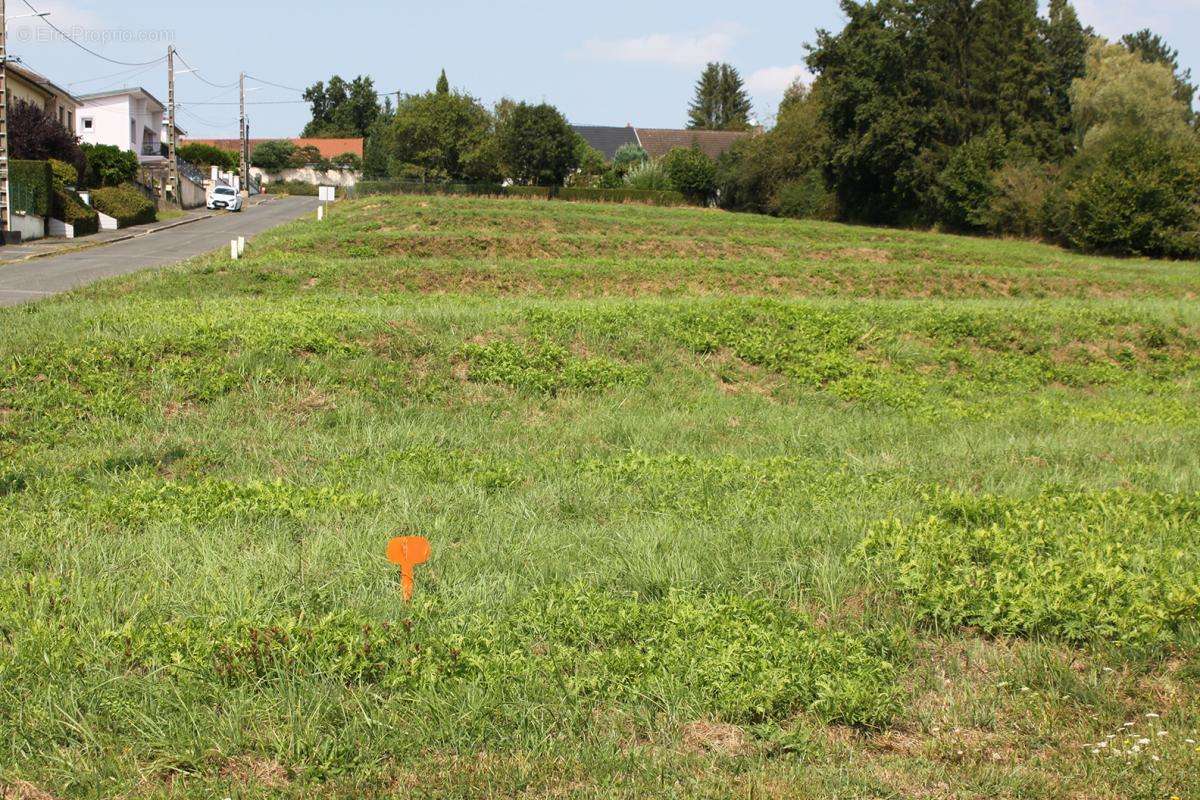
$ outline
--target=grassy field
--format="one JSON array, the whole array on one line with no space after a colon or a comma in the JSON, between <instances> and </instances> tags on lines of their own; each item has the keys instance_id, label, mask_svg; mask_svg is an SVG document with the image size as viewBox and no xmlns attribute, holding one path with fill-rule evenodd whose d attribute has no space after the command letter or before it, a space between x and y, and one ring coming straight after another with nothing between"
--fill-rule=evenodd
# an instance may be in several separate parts
<instances>
[{"instance_id":1,"label":"grassy field","mask_svg":"<svg viewBox=\"0 0 1200 800\"><path fill-rule=\"evenodd\" d=\"M1035 245L677 209L449 198L374 198L335 205L328 222L300 221L253 241L243 262L212 255L168 271L138 275L0 314L0 779L4 798L217 797L1200 798L1200 264L1102 260ZM428 535L435 551L406 607L383 547L400 533Z\"/></svg>"}]
</instances>

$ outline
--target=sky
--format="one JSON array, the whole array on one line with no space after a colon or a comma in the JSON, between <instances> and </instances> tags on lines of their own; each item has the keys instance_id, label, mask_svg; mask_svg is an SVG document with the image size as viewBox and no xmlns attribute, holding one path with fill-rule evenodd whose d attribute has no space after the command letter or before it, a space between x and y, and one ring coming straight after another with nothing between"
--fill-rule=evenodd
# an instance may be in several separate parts
<instances>
[{"instance_id":1,"label":"sky","mask_svg":"<svg viewBox=\"0 0 1200 800\"><path fill-rule=\"evenodd\" d=\"M716 2L712 0L609 0L601 5L539 0L428 0L422 2L267 0L143 3L102 0L8 0L10 52L75 95L137 85L166 101L166 64L136 67L110 63L63 40L37 19L18 19L32 7L104 58L129 64L160 58L171 43L195 72L178 75L179 125L194 137L237 137L238 127L236 80L241 71L267 82L300 89L332 75L374 77L378 91L415 93L432 89L443 67L452 85L490 104L503 97L555 104L573 123L682 128L695 82L706 61L728 61L741 71L762 121L769 121L790 81L804 76L805 48L820 27L838 31L845 22L836 0ZM1148 26L1163 34L1181 53L1181 60L1200 76L1200 0L1075 0L1083 21L1111 38ZM297 92L249 80L248 111L252 137L295 137L310 117Z\"/></svg>"}]
</instances>

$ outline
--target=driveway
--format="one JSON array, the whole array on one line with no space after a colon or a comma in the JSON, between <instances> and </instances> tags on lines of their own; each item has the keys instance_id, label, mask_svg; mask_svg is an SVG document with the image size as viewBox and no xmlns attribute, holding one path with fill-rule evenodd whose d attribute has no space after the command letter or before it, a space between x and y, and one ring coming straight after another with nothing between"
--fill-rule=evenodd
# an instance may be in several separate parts
<instances>
[{"instance_id":1,"label":"driveway","mask_svg":"<svg viewBox=\"0 0 1200 800\"><path fill-rule=\"evenodd\" d=\"M70 290L106 278L169 265L222 248L228 248L230 240L242 236L250 237L315 211L319 203L316 198L275 196L238 214L222 213L208 219L128 240L49 257L0 266L0 306L21 304Z\"/></svg>"}]
</instances>

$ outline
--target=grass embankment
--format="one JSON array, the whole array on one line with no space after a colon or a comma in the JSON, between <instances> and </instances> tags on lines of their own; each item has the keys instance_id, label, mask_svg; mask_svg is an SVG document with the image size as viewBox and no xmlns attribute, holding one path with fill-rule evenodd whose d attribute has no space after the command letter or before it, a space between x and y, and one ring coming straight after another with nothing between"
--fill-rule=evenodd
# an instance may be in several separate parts
<instances>
[{"instance_id":1,"label":"grass embankment","mask_svg":"<svg viewBox=\"0 0 1200 800\"><path fill-rule=\"evenodd\" d=\"M0 311L0 775L18 796L51 796L1006 797L1188 797L1200 794L1200 477L1198 264L1095 260L1040 246L682 210L437 198L376 198L336 205L327 223L300 222L257 239L240 263L209 256L175 270L125 278L31 307ZM392 534L427 534L435 549L406 608L382 549Z\"/></svg>"}]
</instances>

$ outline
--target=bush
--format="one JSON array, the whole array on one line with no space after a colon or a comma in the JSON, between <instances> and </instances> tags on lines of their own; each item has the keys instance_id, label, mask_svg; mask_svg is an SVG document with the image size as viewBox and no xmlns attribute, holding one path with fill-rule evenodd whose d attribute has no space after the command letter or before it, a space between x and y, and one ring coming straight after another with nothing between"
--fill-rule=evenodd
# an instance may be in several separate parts
<instances>
[{"instance_id":1,"label":"bush","mask_svg":"<svg viewBox=\"0 0 1200 800\"><path fill-rule=\"evenodd\" d=\"M53 173L49 161L11 160L9 164L10 186L12 194L12 209L40 216L48 216L51 211L51 202L53 187Z\"/></svg>"},{"instance_id":2,"label":"bush","mask_svg":"<svg viewBox=\"0 0 1200 800\"><path fill-rule=\"evenodd\" d=\"M822 171L818 169L814 169L799 179L786 182L780 186L772 203L776 213L780 216L798 219L814 219L833 220L837 215L836 196L827 187Z\"/></svg>"},{"instance_id":3,"label":"bush","mask_svg":"<svg viewBox=\"0 0 1200 800\"><path fill-rule=\"evenodd\" d=\"M663 166L673 188L693 201L700 204L706 204L715 192L716 182L716 165L711 159L698 149L674 148L663 158Z\"/></svg>"},{"instance_id":4,"label":"bush","mask_svg":"<svg viewBox=\"0 0 1200 800\"><path fill-rule=\"evenodd\" d=\"M251 165L269 172L279 172L289 167L296 150L295 145L287 141L278 140L260 143L254 150L251 157Z\"/></svg>"},{"instance_id":5,"label":"bush","mask_svg":"<svg viewBox=\"0 0 1200 800\"><path fill-rule=\"evenodd\" d=\"M330 161L331 166L340 169L355 171L361 171L363 168L363 159L354 153L344 153L333 157Z\"/></svg>"},{"instance_id":6,"label":"bush","mask_svg":"<svg viewBox=\"0 0 1200 800\"><path fill-rule=\"evenodd\" d=\"M157 209L155 203L134 186L127 183L119 186L99 188L92 192L92 203L96 210L115 219L121 228L154 222L157 218Z\"/></svg>"},{"instance_id":7,"label":"bush","mask_svg":"<svg viewBox=\"0 0 1200 800\"><path fill-rule=\"evenodd\" d=\"M633 144L625 144L616 150L612 164L614 169L619 175L624 176L633 168L650 161L650 157L647 151L639 145Z\"/></svg>"},{"instance_id":8,"label":"bush","mask_svg":"<svg viewBox=\"0 0 1200 800\"><path fill-rule=\"evenodd\" d=\"M76 167L72 164L55 159L50 159L50 163L52 171L52 178L55 184L60 184L65 187L69 187L74 188L80 185L80 175Z\"/></svg>"},{"instance_id":9,"label":"bush","mask_svg":"<svg viewBox=\"0 0 1200 800\"><path fill-rule=\"evenodd\" d=\"M628 188L634 189L656 191L673 191L674 188L661 162L657 161L648 161L631 169L625 178L625 183Z\"/></svg>"},{"instance_id":10,"label":"bush","mask_svg":"<svg viewBox=\"0 0 1200 800\"><path fill-rule=\"evenodd\" d=\"M498 196L506 194L505 188L498 184L434 183L426 183L418 181L388 180L370 180L360 181L348 192L356 197L376 195L414 194L431 195Z\"/></svg>"},{"instance_id":11,"label":"bush","mask_svg":"<svg viewBox=\"0 0 1200 800\"><path fill-rule=\"evenodd\" d=\"M954 230L979 232L988 229L992 202L997 192L992 175L1004 165L1006 142L1002 131L995 127L987 133L976 137L953 151L946 166L938 176L935 187L935 200L940 221Z\"/></svg>"},{"instance_id":12,"label":"bush","mask_svg":"<svg viewBox=\"0 0 1200 800\"><path fill-rule=\"evenodd\" d=\"M297 196L319 196L319 186L305 181L279 181L265 184L268 193L273 194Z\"/></svg>"},{"instance_id":13,"label":"bush","mask_svg":"<svg viewBox=\"0 0 1200 800\"><path fill-rule=\"evenodd\" d=\"M198 167L205 168L216 166L223 171L234 172L240 168L240 157L237 152L224 150L213 145L202 143L190 143L177 148L178 157Z\"/></svg>"},{"instance_id":14,"label":"bush","mask_svg":"<svg viewBox=\"0 0 1200 800\"><path fill-rule=\"evenodd\" d=\"M1046 218L1050 231L1067 244L1080 250L1125 255L1190 258L1200 256L1200 139L1189 133L1171 138L1135 129L1111 133L1096 144L1085 147L1064 173L1047 203Z\"/></svg>"},{"instance_id":15,"label":"bush","mask_svg":"<svg viewBox=\"0 0 1200 800\"><path fill-rule=\"evenodd\" d=\"M1043 210L1053 185L1051 168L1035 163L1020 164L1007 164L995 172L992 177L994 191L986 216L986 227L991 233L1035 239L1043 234Z\"/></svg>"},{"instance_id":16,"label":"bush","mask_svg":"<svg viewBox=\"0 0 1200 800\"><path fill-rule=\"evenodd\" d=\"M302 147L294 147L288 162L287 166L293 168L302 168L311 167L319 169L324 169L328 167L329 163L321 154L319 148L313 145L306 145Z\"/></svg>"},{"instance_id":17,"label":"bush","mask_svg":"<svg viewBox=\"0 0 1200 800\"><path fill-rule=\"evenodd\" d=\"M86 169L83 182L87 187L114 187L133 180L137 174L139 165L137 156L131 151L124 150L114 145L99 145L83 144L81 146L86 162Z\"/></svg>"}]
</instances>

